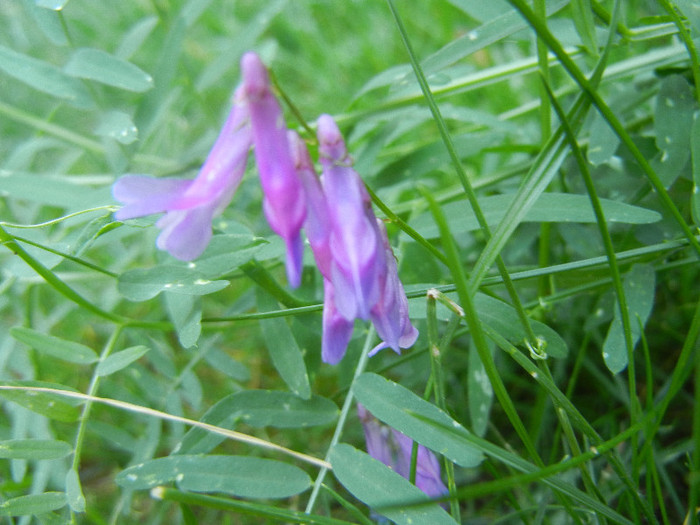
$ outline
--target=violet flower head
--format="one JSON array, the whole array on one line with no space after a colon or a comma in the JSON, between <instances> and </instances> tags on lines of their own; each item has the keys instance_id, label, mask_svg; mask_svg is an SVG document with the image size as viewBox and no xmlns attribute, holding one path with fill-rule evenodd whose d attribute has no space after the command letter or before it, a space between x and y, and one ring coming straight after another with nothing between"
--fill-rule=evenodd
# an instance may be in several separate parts
<instances>
[{"instance_id":1,"label":"violet flower head","mask_svg":"<svg viewBox=\"0 0 700 525\"><path fill-rule=\"evenodd\" d=\"M371 319L382 342L370 352L370 356L382 349L389 347L400 354L400 348L408 348L414 344L418 336L418 331L411 323L408 312L408 301L402 284L399 278L396 261L388 239L385 227L381 221L377 220L379 233L385 253L386 269L383 286L379 300L371 310Z\"/></svg>"},{"instance_id":2,"label":"violet flower head","mask_svg":"<svg viewBox=\"0 0 700 525\"><path fill-rule=\"evenodd\" d=\"M368 454L389 467L406 479L410 479L410 470L413 442L409 437L394 429L382 424L362 405L358 403L357 407L358 415L363 427ZM447 494L448 490L442 481L439 462L436 456L428 449L422 445L418 445L417 452L415 485L429 497L436 498Z\"/></svg>"},{"instance_id":3,"label":"violet flower head","mask_svg":"<svg viewBox=\"0 0 700 525\"><path fill-rule=\"evenodd\" d=\"M320 159L323 169L323 189L326 196L332 230L330 238L330 248L332 257L331 278L335 291L336 305L339 312L348 320L359 318L369 320L371 310L380 298L382 276L385 271L384 250L379 236L370 198L359 175L352 169L343 138L334 120L328 114L318 118L318 134Z\"/></svg>"},{"instance_id":4,"label":"violet flower head","mask_svg":"<svg viewBox=\"0 0 700 525\"><path fill-rule=\"evenodd\" d=\"M272 230L283 238L287 249L287 274L289 283L293 287L298 286L301 280L303 247L301 232L306 213L304 190L295 169L291 154L281 107L272 92L268 72L256 53L248 52L241 58L242 82L242 90L249 109L255 157L264 194L263 204L265 215Z\"/></svg>"},{"instance_id":5,"label":"violet flower head","mask_svg":"<svg viewBox=\"0 0 700 525\"><path fill-rule=\"evenodd\" d=\"M125 205L115 213L116 220L124 220L156 213L166 213L156 224L162 231L157 240L157 247L182 260L193 260L203 252L212 237L212 220L221 213L231 200L245 172L247 155L251 145L251 135L248 123L248 111L246 105L240 102L240 89L234 99L234 106L196 179L157 178L144 175L125 175L115 182L112 189L114 198Z\"/></svg>"}]
</instances>

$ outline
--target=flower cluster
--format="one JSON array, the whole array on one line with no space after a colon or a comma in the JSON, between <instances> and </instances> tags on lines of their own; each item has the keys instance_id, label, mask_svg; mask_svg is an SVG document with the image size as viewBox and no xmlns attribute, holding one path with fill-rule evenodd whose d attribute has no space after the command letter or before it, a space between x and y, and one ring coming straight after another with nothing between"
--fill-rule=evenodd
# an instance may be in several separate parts
<instances>
[{"instance_id":1,"label":"flower cluster","mask_svg":"<svg viewBox=\"0 0 700 525\"><path fill-rule=\"evenodd\" d=\"M367 451L373 458L383 463L406 479L410 479L410 471L412 452L414 442L404 434L394 429L381 424L363 405L358 404L357 409L359 418L362 424L365 436ZM418 445L416 463L415 485L431 498L436 498L446 495L448 491L441 478L440 466L437 458L432 452L422 445Z\"/></svg>"},{"instance_id":2,"label":"flower cluster","mask_svg":"<svg viewBox=\"0 0 700 525\"><path fill-rule=\"evenodd\" d=\"M241 59L242 82L235 92L233 109L197 177L191 180L133 175L121 177L113 187L113 196L125 205L114 215L121 220L157 213L165 213L156 225L162 229L156 245L181 260L192 260L202 254L212 236L212 219L224 211L243 177L249 152L252 147L263 191L263 209L269 225L285 241L287 278L292 287L298 286L301 279L303 251L302 229L304 229L319 269L324 279L324 298L322 356L325 362L335 364L342 359L351 336L355 319L372 320L382 341L372 352L389 347L397 352L412 345L419 334L408 317L408 304L384 226L373 214L370 198L359 175L352 168L343 138L333 118L323 114L318 120L317 128L322 176L318 177L304 141L294 132L286 129L281 108L271 88L268 72L256 54L247 52Z\"/></svg>"}]
</instances>

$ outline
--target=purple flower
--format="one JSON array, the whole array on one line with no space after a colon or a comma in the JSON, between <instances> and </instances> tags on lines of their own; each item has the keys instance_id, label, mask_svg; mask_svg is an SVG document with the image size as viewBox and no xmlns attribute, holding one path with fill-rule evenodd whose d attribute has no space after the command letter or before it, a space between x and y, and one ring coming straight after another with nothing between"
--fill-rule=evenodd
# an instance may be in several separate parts
<instances>
[{"instance_id":1,"label":"purple flower","mask_svg":"<svg viewBox=\"0 0 700 525\"><path fill-rule=\"evenodd\" d=\"M357 408L359 417L363 427L368 454L389 467L406 479L410 479L410 470L413 442L410 438L398 431L382 424L358 402ZM432 452L422 445L418 445L417 452L415 485L431 498L436 498L447 494L448 490L442 481L439 462L437 458Z\"/></svg>"},{"instance_id":2,"label":"purple flower","mask_svg":"<svg viewBox=\"0 0 700 525\"><path fill-rule=\"evenodd\" d=\"M324 301L323 318L322 341L322 360L327 363L332 365L336 364L343 358L352 335L354 324L354 320L348 320L337 311L335 300L335 292L331 281L324 278Z\"/></svg>"},{"instance_id":3,"label":"purple flower","mask_svg":"<svg viewBox=\"0 0 700 525\"><path fill-rule=\"evenodd\" d=\"M322 115L318 120L319 157L323 168L323 188L327 200L331 226L330 247L332 258L330 275L335 291L336 305L339 313L349 320L358 318L369 320L370 311L379 300L383 278L386 268L384 248L379 237L376 221L371 206L371 201L358 174L351 168L343 138L334 120L328 115Z\"/></svg>"},{"instance_id":4,"label":"purple flower","mask_svg":"<svg viewBox=\"0 0 700 525\"><path fill-rule=\"evenodd\" d=\"M418 445L417 451L415 485L431 498L437 498L449 493L441 478L440 464L436 456L432 452L422 445ZM392 434L396 443L398 444L399 450L397 457L396 471L406 479L410 479L410 469L413 445L414 441L399 431L392 429Z\"/></svg>"},{"instance_id":5,"label":"purple flower","mask_svg":"<svg viewBox=\"0 0 700 525\"><path fill-rule=\"evenodd\" d=\"M241 59L242 81L242 88L250 116L256 162L264 194L263 205L265 214L271 229L284 239L287 249L287 274L289 283L293 287L298 286L301 280L303 247L301 232L306 213L306 207L303 188L295 169L292 158L282 111L280 106L271 90L269 78L266 68L256 54L248 52Z\"/></svg>"},{"instance_id":6,"label":"purple flower","mask_svg":"<svg viewBox=\"0 0 700 525\"><path fill-rule=\"evenodd\" d=\"M382 342L369 353L373 355L381 349L389 347L400 354L400 348L408 348L414 344L418 336L418 331L412 324L408 315L408 301L402 284L398 276L397 265L383 223L378 220L378 228L385 252L386 270L384 274L384 281L379 300L371 310L371 319Z\"/></svg>"},{"instance_id":7,"label":"purple flower","mask_svg":"<svg viewBox=\"0 0 700 525\"><path fill-rule=\"evenodd\" d=\"M298 176L302 183L305 192L307 209L306 218L304 225L305 233L313 252L315 260L319 270L325 279L330 279L332 258L330 247L331 226L330 221L330 214L326 197L304 142L295 131L289 130L288 135L292 157Z\"/></svg>"},{"instance_id":8,"label":"purple flower","mask_svg":"<svg viewBox=\"0 0 700 525\"><path fill-rule=\"evenodd\" d=\"M325 294L322 355L325 362L336 363L342 358L351 334L354 318L371 319L382 341L369 355L389 346L397 352L414 344L419 334L408 317L408 302L397 272L397 266L383 225L373 214L370 198L359 175L350 166L351 162L341 134L334 120L329 115L322 115L318 121L318 132L320 159L323 169L322 186L318 183L306 149L298 138L292 141L297 170L306 190L308 209L306 230L319 269L324 276Z\"/></svg>"},{"instance_id":9,"label":"purple flower","mask_svg":"<svg viewBox=\"0 0 700 525\"><path fill-rule=\"evenodd\" d=\"M144 175L125 175L115 182L112 190L114 198L125 205L115 213L116 219L123 220L152 214L166 212L156 225L163 230L157 240L157 246L180 260L193 260L203 252L212 236L212 219L220 214L230 201L244 174L247 156L251 143L247 106L240 102L240 89L236 94L233 108L222 130L199 173L195 179L156 178Z\"/></svg>"}]
</instances>

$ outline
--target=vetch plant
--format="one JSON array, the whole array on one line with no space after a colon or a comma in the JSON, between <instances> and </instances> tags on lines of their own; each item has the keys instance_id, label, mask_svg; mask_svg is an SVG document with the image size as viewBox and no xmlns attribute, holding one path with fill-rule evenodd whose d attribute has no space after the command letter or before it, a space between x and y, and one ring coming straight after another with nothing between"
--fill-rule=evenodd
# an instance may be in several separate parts
<instances>
[{"instance_id":1,"label":"vetch plant","mask_svg":"<svg viewBox=\"0 0 700 525\"><path fill-rule=\"evenodd\" d=\"M700 498L700 363L697 355L700 321L698 218L700 207L700 20L691 0L568 0L288 2L100 2L0 1L0 521L25 524L269 522L341 525L390 521L402 525L453 525L467 522L656 525L695 522ZM157 251L136 218L154 215Z\"/></svg>"}]
</instances>

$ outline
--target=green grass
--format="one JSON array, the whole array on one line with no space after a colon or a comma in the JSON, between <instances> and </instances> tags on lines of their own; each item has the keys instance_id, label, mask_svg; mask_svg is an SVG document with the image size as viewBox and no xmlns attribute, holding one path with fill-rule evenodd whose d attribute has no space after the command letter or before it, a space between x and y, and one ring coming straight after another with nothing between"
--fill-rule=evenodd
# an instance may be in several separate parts
<instances>
[{"instance_id":1,"label":"green grass","mask_svg":"<svg viewBox=\"0 0 700 525\"><path fill-rule=\"evenodd\" d=\"M56 2L13 0L0 3L0 391L0 523L368 523L384 512L399 523L695 523L700 496L700 403L698 399L700 308L700 85L700 16L691 0L633 1L428 0L420 2L354 0ZM287 289L282 247L262 215L260 186L252 162L232 204L216 224L215 241L226 257L206 260L206 275L156 250L153 218L115 223L110 186L123 173L192 177L203 162L230 108L243 52L258 51L285 99L286 121L314 146L311 127L322 112L335 116L389 233L420 338L402 357L386 350L367 360L375 332L359 321L346 358L336 367L320 363L322 280L309 257L299 290ZM425 502L409 483L344 444L366 450L354 409L355 395L384 420L439 454L450 496L446 509ZM176 277L191 288L177 295L163 285ZM216 282L201 295L193 283L200 278ZM279 412L280 402L291 407L292 418Z\"/></svg>"}]
</instances>

